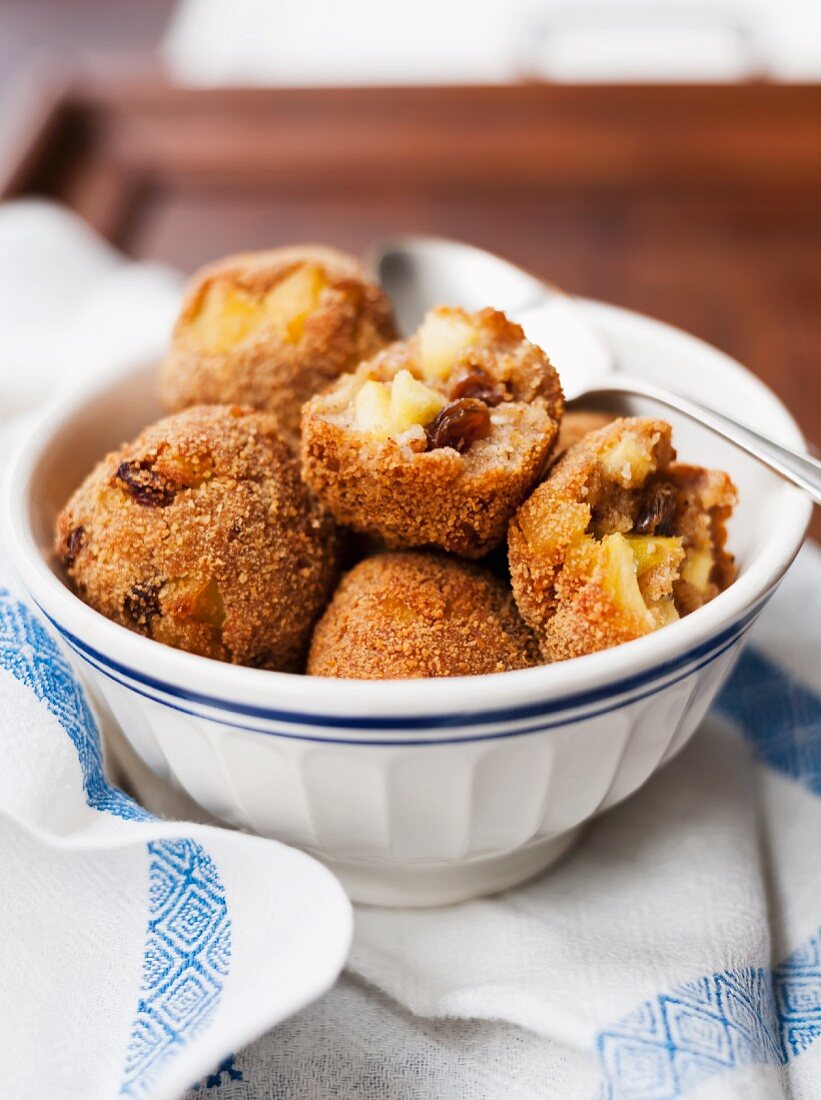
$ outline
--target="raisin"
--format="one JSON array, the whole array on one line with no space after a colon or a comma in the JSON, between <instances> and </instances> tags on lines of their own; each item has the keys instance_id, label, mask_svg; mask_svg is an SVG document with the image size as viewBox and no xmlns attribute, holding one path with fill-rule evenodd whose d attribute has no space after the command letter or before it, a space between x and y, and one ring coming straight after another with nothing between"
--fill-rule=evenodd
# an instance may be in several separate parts
<instances>
[{"instance_id":1,"label":"raisin","mask_svg":"<svg viewBox=\"0 0 821 1100\"><path fill-rule=\"evenodd\" d=\"M474 442L487 437L491 429L490 415L487 405L478 399L464 398L447 404L426 428L427 450L450 447L462 453Z\"/></svg>"},{"instance_id":2,"label":"raisin","mask_svg":"<svg viewBox=\"0 0 821 1100\"><path fill-rule=\"evenodd\" d=\"M75 563L78 554L83 544L85 534L85 530L84 526L80 525L71 530L66 538L65 547L63 554L63 560L66 567L72 567Z\"/></svg>"},{"instance_id":3,"label":"raisin","mask_svg":"<svg viewBox=\"0 0 821 1100\"><path fill-rule=\"evenodd\" d=\"M639 534L656 535L660 537L668 537L673 535L676 510L676 490L670 483L660 482L650 488L644 499L634 526L634 531Z\"/></svg>"},{"instance_id":4,"label":"raisin","mask_svg":"<svg viewBox=\"0 0 821 1100\"><path fill-rule=\"evenodd\" d=\"M155 585L143 583L137 583L130 588L125 595L123 603L123 608L126 615L136 624L143 627L148 627L153 618L161 615L159 596L161 585Z\"/></svg>"},{"instance_id":5,"label":"raisin","mask_svg":"<svg viewBox=\"0 0 821 1100\"><path fill-rule=\"evenodd\" d=\"M173 482L156 472L148 461L132 460L121 463L116 472L115 478L137 503L144 506L165 507L172 503L179 487Z\"/></svg>"},{"instance_id":6,"label":"raisin","mask_svg":"<svg viewBox=\"0 0 821 1100\"><path fill-rule=\"evenodd\" d=\"M481 400L489 407L495 407L509 396L505 387L480 367L470 367L467 372L460 376L451 388L451 400L469 398Z\"/></svg>"}]
</instances>

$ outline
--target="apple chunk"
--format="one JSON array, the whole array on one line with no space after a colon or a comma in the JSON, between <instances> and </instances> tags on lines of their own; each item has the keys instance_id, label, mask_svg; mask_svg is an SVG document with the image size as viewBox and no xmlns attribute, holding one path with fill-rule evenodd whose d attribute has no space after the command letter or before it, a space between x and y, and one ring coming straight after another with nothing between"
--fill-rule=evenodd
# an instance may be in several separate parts
<instances>
[{"instance_id":1,"label":"apple chunk","mask_svg":"<svg viewBox=\"0 0 821 1100\"><path fill-rule=\"evenodd\" d=\"M419 330L419 366L425 377L432 381L444 381L449 375L456 361L467 348L476 343L478 334L474 326L462 317L443 309L429 313Z\"/></svg>"},{"instance_id":2,"label":"apple chunk","mask_svg":"<svg viewBox=\"0 0 821 1100\"><path fill-rule=\"evenodd\" d=\"M427 426L447 403L442 395L417 380L406 370L400 370L390 384L372 380L366 381L357 393L354 404L354 423L359 430L366 431L381 439L399 436L414 425Z\"/></svg>"},{"instance_id":3,"label":"apple chunk","mask_svg":"<svg viewBox=\"0 0 821 1100\"><path fill-rule=\"evenodd\" d=\"M208 353L219 354L242 342L263 325L271 325L285 342L296 343L302 338L307 318L318 306L321 294L326 284L322 270L313 264L298 267L263 295L220 281L213 283L204 294L198 312L189 325L187 337L195 346Z\"/></svg>"}]
</instances>

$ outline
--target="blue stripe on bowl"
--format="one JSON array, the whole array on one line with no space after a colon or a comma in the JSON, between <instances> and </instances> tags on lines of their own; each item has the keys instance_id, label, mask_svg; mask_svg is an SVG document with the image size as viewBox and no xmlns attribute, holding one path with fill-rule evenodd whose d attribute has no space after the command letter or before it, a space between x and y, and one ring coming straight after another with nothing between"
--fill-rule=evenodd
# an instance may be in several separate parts
<instances>
[{"instance_id":1,"label":"blue stripe on bowl","mask_svg":"<svg viewBox=\"0 0 821 1100\"><path fill-rule=\"evenodd\" d=\"M268 729L228 719L224 713L213 715L194 710L136 687L133 681L163 691L161 682L145 677L103 657L95 650L54 624L74 651L106 677L141 696L178 712L242 730L295 740L356 745L408 746L458 743L469 741L505 739L586 721L652 696L687 678L715 660L739 642L753 624L765 601L759 605L736 624L713 639L711 649L705 644L672 661L655 667L653 671L593 692L565 697L564 701L502 711L479 712L472 716L463 715L431 718L428 723L430 728L460 728L541 716L539 723L509 730L432 739L384 739L340 738ZM384 730L418 728L426 721L422 718L404 719L344 718L288 715L285 722L332 728ZM198 703L205 699L213 709L279 722L281 712L232 703L171 688L167 694L185 701ZM671 667L688 666L680 674L646 691L640 691L624 698L624 685L658 680ZM546 722L545 717L582 705L578 700L594 704L605 697L609 700L606 705ZM113 669L121 669L127 678L116 675ZM620 696L617 702L612 702L614 694Z\"/></svg>"},{"instance_id":2,"label":"blue stripe on bowl","mask_svg":"<svg viewBox=\"0 0 821 1100\"><path fill-rule=\"evenodd\" d=\"M96 663L152 690L187 702L247 717L288 724L346 729L420 729L461 727L513 721L559 713L594 704L623 694L678 671L740 635L753 622L769 599L769 595L737 621L707 641L665 662L660 663L632 676L602 687L518 707L452 714L440 714L417 716L354 716L314 715L249 704L200 693L157 679L118 662L93 648L49 617L55 627L80 655L89 657Z\"/></svg>"}]
</instances>

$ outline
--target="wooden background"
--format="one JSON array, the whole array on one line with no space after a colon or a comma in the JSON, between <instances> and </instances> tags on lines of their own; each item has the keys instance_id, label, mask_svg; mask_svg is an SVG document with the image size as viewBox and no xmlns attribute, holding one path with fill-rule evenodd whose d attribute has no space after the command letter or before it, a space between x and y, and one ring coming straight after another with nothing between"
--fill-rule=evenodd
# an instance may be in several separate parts
<instances>
[{"instance_id":1,"label":"wooden background","mask_svg":"<svg viewBox=\"0 0 821 1100\"><path fill-rule=\"evenodd\" d=\"M821 441L821 87L772 85L627 87L529 85L464 88L191 91L173 88L151 69L113 72L97 65L41 94L0 179L0 195L49 194L70 204L120 247L139 258L163 259L187 270L226 251L314 239L358 251L379 234L406 231L441 233L486 246L575 292L633 308L682 326L733 354L767 381L791 407L809 438Z\"/></svg>"}]
</instances>

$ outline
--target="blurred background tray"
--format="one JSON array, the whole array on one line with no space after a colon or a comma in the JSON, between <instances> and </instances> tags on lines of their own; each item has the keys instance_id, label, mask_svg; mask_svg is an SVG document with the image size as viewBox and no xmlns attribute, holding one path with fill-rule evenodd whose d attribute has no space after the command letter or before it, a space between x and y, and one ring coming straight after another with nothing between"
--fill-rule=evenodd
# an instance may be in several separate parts
<instances>
[{"instance_id":1,"label":"blurred background tray","mask_svg":"<svg viewBox=\"0 0 821 1100\"><path fill-rule=\"evenodd\" d=\"M810 438L821 439L818 360L821 338L821 86L756 83L714 86L584 86L533 84L448 88L182 89L148 71L88 74L59 83L40 99L0 177L0 197L45 194L71 205L110 240L135 257L165 260L188 270L227 251L305 240L322 241L358 251L382 233L405 231L439 233L476 242L553 280L572 292L611 301L680 325L731 353L759 374L786 400Z\"/></svg>"}]
</instances>

